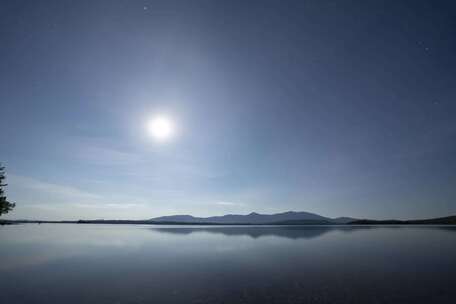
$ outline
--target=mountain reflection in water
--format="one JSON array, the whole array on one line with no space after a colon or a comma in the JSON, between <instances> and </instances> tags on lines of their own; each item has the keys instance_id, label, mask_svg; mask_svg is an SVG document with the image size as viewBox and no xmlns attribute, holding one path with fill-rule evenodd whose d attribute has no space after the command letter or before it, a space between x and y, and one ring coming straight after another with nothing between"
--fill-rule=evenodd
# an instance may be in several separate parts
<instances>
[{"instance_id":1,"label":"mountain reflection in water","mask_svg":"<svg viewBox=\"0 0 456 304\"><path fill-rule=\"evenodd\" d=\"M101 304L124 303L130 304L149 303L171 304L178 303L202 304L207 303L278 303L453 303L456 296L454 281L456 274L456 228L424 226L174 226L82 224L27 224L0 227L0 303L17 304L69 304L92 303Z\"/></svg>"}]
</instances>

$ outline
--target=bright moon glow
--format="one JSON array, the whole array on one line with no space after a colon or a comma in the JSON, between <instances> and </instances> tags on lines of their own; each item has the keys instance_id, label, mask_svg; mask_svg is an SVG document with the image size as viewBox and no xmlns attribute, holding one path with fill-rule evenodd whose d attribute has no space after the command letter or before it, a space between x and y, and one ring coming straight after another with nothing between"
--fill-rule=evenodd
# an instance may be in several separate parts
<instances>
[{"instance_id":1,"label":"bright moon glow","mask_svg":"<svg viewBox=\"0 0 456 304\"><path fill-rule=\"evenodd\" d=\"M168 139L173 136L174 130L174 126L172 122L172 121L165 117L160 116L162 117L156 117L152 119L149 121L147 126L149 134L153 137L158 140L164 140Z\"/></svg>"}]
</instances>

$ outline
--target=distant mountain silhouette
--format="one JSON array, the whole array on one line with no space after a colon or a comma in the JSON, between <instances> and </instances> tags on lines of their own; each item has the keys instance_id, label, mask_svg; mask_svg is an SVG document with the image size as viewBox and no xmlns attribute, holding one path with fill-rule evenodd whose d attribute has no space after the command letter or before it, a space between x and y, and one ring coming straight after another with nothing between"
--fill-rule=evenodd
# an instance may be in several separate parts
<instances>
[{"instance_id":1,"label":"distant mountain silhouette","mask_svg":"<svg viewBox=\"0 0 456 304\"><path fill-rule=\"evenodd\" d=\"M164 216L150 219L150 221L157 222L166 222L170 223L174 222L179 223L205 224L209 223L216 224L344 224L358 220L357 219L345 217L331 218L325 217L317 214L306 212L299 212L289 211L287 212L272 214L261 214L253 212L249 214L245 215L230 214L221 216L203 217L194 217L190 215L180 215Z\"/></svg>"},{"instance_id":2,"label":"distant mountain silhouette","mask_svg":"<svg viewBox=\"0 0 456 304\"><path fill-rule=\"evenodd\" d=\"M452 216L437 218L410 220L381 220L359 219L344 217L330 218L307 212L297 212L290 211L286 212L273 214L260 214L253 212L246 215L242 215L230 214L221 216L205 217L196 217L189 215L181 215L165 216L143 220L105 220L103 219L93 220L61 221L25 220L0 220L0 225L23 223L59 223L63 224L67 223L90 224L133 224L156 225L258 225L348 225L445 225L456 225L456 216Z\"/></svg>"}]
</instances>

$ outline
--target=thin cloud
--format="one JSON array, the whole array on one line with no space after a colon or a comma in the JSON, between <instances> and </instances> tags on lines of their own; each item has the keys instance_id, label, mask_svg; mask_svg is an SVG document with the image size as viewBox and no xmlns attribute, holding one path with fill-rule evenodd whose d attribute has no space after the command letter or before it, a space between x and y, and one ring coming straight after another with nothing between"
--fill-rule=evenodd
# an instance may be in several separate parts
<instances>
[{"instance_id":1,"label":"thin cloud","mask_svg":"<svg viewBox=\"0 0 456 304\"><path fill-rule=\"evenodd\" d=\"M33 178L15 175L9 175L8 178L10 186L11 194L31 193L36 195L37 199L40 197L47 197L49 202L54 200L58 202L73 202L77 201L94 202L101 200L103 197L99 195L85 191L75 187L45 182Z\"/></svg>"},{"instance_id":2,"label":"thin cloud","mask_svg":"<svg viewBox=\"0 0 456 304\"><path fill-rule=\"evenodd\" d=\"M224 201L220 201L215 203L216 205L225 206L244 206L246 205L242 203L230 202Z\"/></svg>"},{"instance_id":3,"label":"thin cloud","mask_svg":"<svg viewBox=\"0 0 456 304\"><path fill-rule=\"evenodd\" d=\"M89 204L77 203L79 204L74 204L75 207L88 208L107 209L127 209L139 207L144 206L144 204L134 203L105 203Z\"/></svg>"},{"instance_id":4,"label":"thin cloud","mask_svg":"<svg viewBox=\"0 0 456 304\"><path fill-rule=\"evenodd\" d=\"M84 208L115 209L125 209L141 207L146 205L147 200L139 197L118 197L114 198L94 193L70 186L46 182L29 177L14 175L9 175L8 178L10 189L9 193L13 201L30 206L34 206L38 208L51 209L58 205L64 204L75 207ZM118 201L126 201L121 203Z\"/></svg>"},{"instance_id":5,"label":"thin cloud","mask_svg":"<svg viewBox=\"0 0 456 304\"><path fill-rule=\"evenodd\" d=\"M137 154L104 147L96 146L85 146L82 148L80 148L76 156L83 161L93 164L103 166L129 165L141 163L144 160Z\"/></svg>"}]
</instances>

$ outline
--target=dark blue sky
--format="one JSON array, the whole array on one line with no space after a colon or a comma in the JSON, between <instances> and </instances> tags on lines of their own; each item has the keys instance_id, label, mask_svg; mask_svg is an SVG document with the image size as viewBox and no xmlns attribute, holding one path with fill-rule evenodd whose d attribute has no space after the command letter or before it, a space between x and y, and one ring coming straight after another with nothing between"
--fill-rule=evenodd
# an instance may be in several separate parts
<instances>
[{"instance_id":1,"label":"dark blue sky","mask_svg":"<svg viewBox=\"0 0 456 304\"><path fill-rule=\"evenodd\" d=\"M2 1L0 5L0 121L1 139L0 160L8 168L9 198L18 204L10 218L75 219L82 218L147 218L159 215L189 213L200 215L297 210L315 212L323 215L386 218L432 217L456 213L456 6L453 1ZM164 114L172 120L177 128L176 136L164 143L155 142L144 127L150 118Z\"/></svg>"}]
</instances>

